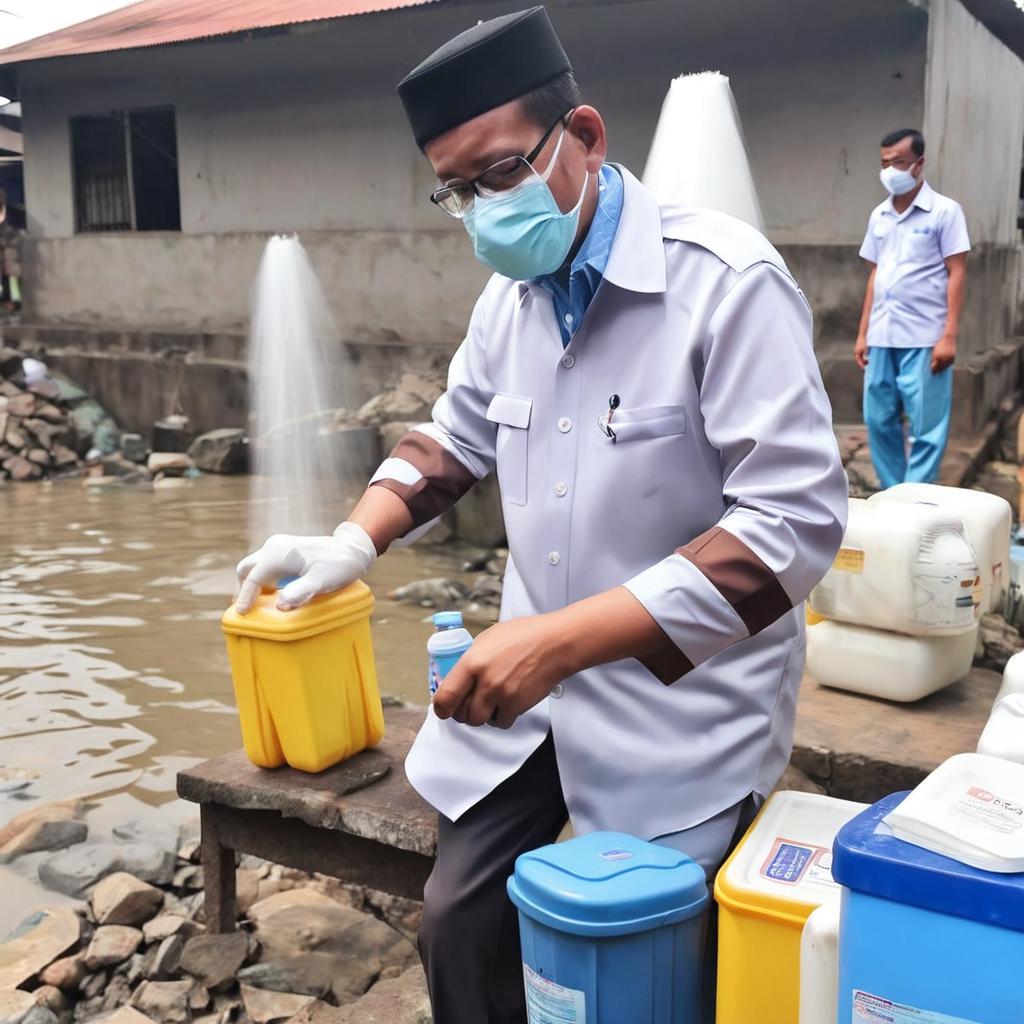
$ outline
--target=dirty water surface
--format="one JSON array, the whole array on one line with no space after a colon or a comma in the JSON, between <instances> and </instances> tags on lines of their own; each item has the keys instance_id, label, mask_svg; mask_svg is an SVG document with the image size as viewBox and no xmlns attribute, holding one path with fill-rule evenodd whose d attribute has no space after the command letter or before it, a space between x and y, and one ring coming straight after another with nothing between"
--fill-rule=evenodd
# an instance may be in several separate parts
<instances>
[{"instance_id":1,"label":"dirty water surface","mask_svg":"<svg viewBox=\"0 0 1024 1024\"><path fill-rule=\"evenodd\" d=\"M206 476L166 492L145 487L83 488L79 480L0 487L0 825L38 803L73 796L89 798L90 838L104 838L112 827L131 819L192 817L196 809L175 799L175 774L182 768L241 746L220 617L235 593L234 565L245 552L251 481L247 478ZM377 598L373 621L374 648L382 692L425 704L425 643L431 629L428 610L387 600L389 590L415 579L444 575L469 583L474 575L460 572L461 553L449 545L421 545L393 551L377 562L367 579ZM41 888L35 874L42 855L28 855L0 868L0 936L16 925L30 910L66 899ZM339 501L338 521L347 507Z\"/></svg>"}]
</instances>

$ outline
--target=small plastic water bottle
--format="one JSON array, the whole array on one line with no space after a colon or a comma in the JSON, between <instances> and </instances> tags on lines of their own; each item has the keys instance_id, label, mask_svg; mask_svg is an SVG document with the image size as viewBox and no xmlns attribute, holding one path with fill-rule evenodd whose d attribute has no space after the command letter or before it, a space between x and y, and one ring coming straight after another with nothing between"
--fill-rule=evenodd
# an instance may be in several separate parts
<instances>
[{"instance_id":1,"label":"small plastic water bottle","mask_svg":"<svg viewBox=\"0 0 1024 1024\"><path fill-rule=\"evenodd\" d=\"M436 631L427 641L428 663L428 687L431 697L436 693L443 680L462 655L468 650L473 641L473 637L463 626L462 613L457 611L447 611L434 614L433 621Z\"/></svg>"}]
</instances>

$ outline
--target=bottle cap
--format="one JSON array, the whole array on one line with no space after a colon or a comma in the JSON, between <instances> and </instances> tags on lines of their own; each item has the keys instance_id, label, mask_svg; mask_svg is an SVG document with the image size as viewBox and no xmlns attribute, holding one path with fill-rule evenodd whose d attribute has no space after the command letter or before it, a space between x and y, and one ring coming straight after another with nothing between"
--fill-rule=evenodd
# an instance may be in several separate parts
<instances>
[{"instance_id":1,"label":"bottle cap","mask_svg":"<svg viewBox=\"0 0 1024 1024\"><path fill-rule=\"evenodd\" d=\"M436 627L441 629L459 627L463 626L463 620L462 613L458 611L445 611L433 614L433 623Z\"/></svg>"}]
</instances>

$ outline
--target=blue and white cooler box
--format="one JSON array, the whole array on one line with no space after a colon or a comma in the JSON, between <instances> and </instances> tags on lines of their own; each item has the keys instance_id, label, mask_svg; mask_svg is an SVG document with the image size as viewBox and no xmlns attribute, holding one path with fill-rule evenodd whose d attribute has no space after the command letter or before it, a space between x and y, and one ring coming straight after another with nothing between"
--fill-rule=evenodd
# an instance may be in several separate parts
<instances>
[{"instance_id":1,"label":"blue and white cooler box","mask_svg":"<svg viewBox=\"0 0 1024 1024\"><path fill-rule=\"evenodd\" d=\"M700 1019L700 986L705 937L705 913L709 900L704 870L683 853L620 833L595 832L520 855L507 890L519 913L529 1024L697 1024Z\"/></svg>"},{"instance_id":2,"label":"blue and white cooler box","mask_svg":"<svg viewBox=\"0 0 1024 1024\"><path fill-rule=\"evenodd\" d=\"M842 884L838 1024L1016 1024L1024 1021L1024 873L1004 873L982 870L899 839L883 819L907 798L908 793L896 793L877 803L845 825L834 842L833 877ZM965 794L961 814L985 816L984 802L998 799L993 793L982 790ZM1024 793L1018 793L1015 814L1024 818ZM971 799L980 805L972 811Z\"/></svg>"}]
</instances>

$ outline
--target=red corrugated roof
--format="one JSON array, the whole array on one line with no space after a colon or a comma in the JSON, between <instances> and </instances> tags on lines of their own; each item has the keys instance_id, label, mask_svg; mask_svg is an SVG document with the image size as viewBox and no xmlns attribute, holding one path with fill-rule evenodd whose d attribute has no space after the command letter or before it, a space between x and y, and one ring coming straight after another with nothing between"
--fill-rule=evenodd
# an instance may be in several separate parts
<instances>
[{"instance_id":1,"label":"red corrugated roof","mask_svg":"<svg viewBox=\"0 0 1024 1024\"><path fill-rule=\"evenodd\" d=\"M0 65L49 58L155 46L305 22L344 17L426 4L437 0L293 0L289 2L270 0L142 0L129 6L19 44L0 51Z\"/></svg>"}]
</instances>

